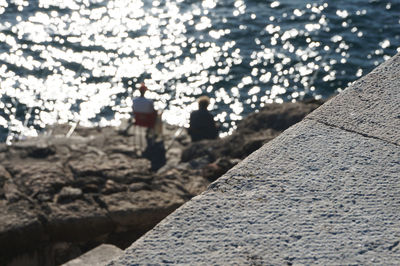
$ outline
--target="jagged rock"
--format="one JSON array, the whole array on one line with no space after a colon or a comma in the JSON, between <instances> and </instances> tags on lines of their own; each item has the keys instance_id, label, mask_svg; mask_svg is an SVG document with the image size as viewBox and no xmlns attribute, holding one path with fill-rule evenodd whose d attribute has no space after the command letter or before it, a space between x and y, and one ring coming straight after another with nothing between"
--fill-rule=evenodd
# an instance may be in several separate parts
<instances>
[{"instance_id":1,"label":"jagged rock","mask_svg":"<svg viewBox=\"0 0 400 266\"><path fill-rule=\"evenodd\" d=\"M14 144L10 149L11 154L18 154L20 158L24 158L29 157L39 159L43 159L55 154L56 151L54 146L46 141L46 139L41 139L36 141L30 140L32 139L28 139L25 141L19 142Z\"/></svg>"},{"instance_id":2,"label":"jagged rock","mask_svg":"<svg viewBox=\"0 0 400 266\"><path fill-rule=\"evenodd\" d=\"M91 176L101 177L123 183L129 183L141 180L149 180L150 168L150 162L146 159L141 159L131 158L125 155L117 153L118 154L112 154L108 156L97 156L89 153L76 160L72 160L68 163L76 178Z\"/></svg>"},{"instance_id":3,"label":"jagged rock","mask_svg":"<svg viewBox=\"0 0 400 266\"><path fill-rule=\"evenodd\" d=\"M111 260L111 259L120 255L124 252L123 251L117 247L112 245L103 244L93 249L79 257L64 264L61 266L79 266L83 265L100 266L104 265Z\"/></svg>"},{"instance_id":4,"label":"jagged rock","mask_svg":"<svg viewBox=\"0 0 400 266\"><path fill-rule=\"evenodd\" d=\"M8 168L14 177L14 181L20 191L30 197L42 200L44 199L48 200L52 200L54 194L60 190L64 186L70 185L74 179L67 169L65 169L61 163L54 163L46 161L26 161L24 162L18 162L14 164L9 164Z\"/></svg>"},{"instance_id":5,"label":"jagged rock","mask_svg":"<svg viewBox=\"0 0 400 266\"><path fill-rule=\"evenodd\" d=\"M6 265L6 258L12 257L13 255L17 254L23 250L28 250L33 246L40 247L42 242L49 238L45 231L44 227L40 219L40 217L35 209L34 205L25 200L21 200L10 204L3 200L0 203L0 265Z\"/></svg>"},{"instance_id":6,"label":"jagged rock","mask_svg":"<svg viewBox=\"0 0 400 266\"><path fill-rule=\"evenodd\" d=\"M89 153L69 161L69 166L76 177L93 176L103 176L103 171L111 169L108 167L110 166L104 166L103 164L106 160L106 156L99 156L95 154Z\"/></svg>"},{"instance_id":7,"label":"jagged rock","mask_svg":"<svg viewBox=\"0 0 400 266\"><path fill-rule=\"evenodd\" d=\"M18 189L16 185L13 182L7 181L6 182L4 185L4 193L6 200L10 203L16 202L23 198L22 194Z\"/></svg>"},{"instance_id":8,"label":"jagged rock","mask_svg":"<svg viewBox=\"0 0 400 266\"><path fill-rule=\"evenodd\" d=\"M38 158L45 158L51 155L55 154L55 148L46 144L37 144L39 145L32 146L27 149L27 154L29 157Z\"/></svg>"},{"instance_id":9,"label":"jagged rock","mask_svg":"<svg viewBox=\"0 0 400 266\"><path fill-rule=\"evenodd\" d=\"M183 150L181 157L181 161L184 162L188 162L196 158L204 157L207 162L211 162L215 160L216 156L214 152L214 146L215 141L213 140L202 140L202 141L191 143L187 148Z\"/></svg>"},{"instance_id":10,"label":"jagged rock","mask_svg":"<svg viewBox=\"0 0 400 266\"><path fill-rule=\"evenodd\" d=\"M4 184L9 180L12 178L9 172L1 165L0 166L0 199L4 197Z\"/></svg>"},{"instance_id":11,"label":"jagged rock","mask_svg":"<svg viewBox=\"0 0 400 266\"><path fill-rule=\"evenodd\" d=\"M78 199L72 202L64 204L50 203L47 204L47 222L46 227L52 239L56 239L58 241L75 242L88 241L96 238L102 235L112 232L114 224L108 216L107 210L99 206L95 200L85 196L83 199Z\"/></svg>"},{"instance_id":12,"label":"jagged rock","mask_svg":"<svg viewBox=\"0 0 400 266\"><path fill-rule=\"evenodd\" d=\"M89 184L101 185L105 183L106 179L104 177L98 176L76 176L74 179L74 185L77 186L83 186Z\"/></svg>"},{"instance_id":13,"label":"jagged rock","mask_svg":"<svg viewBox=\"0 0 400 266\"><path fill-rule=\"evenodd\" d=\"M104 203L112 220L121 228L127 229L128 228L135 228L144 232L150 228L151 228L163 218L186 201L184 199L174 194L160 191L153 191L150 193L147 191L138 191L136 192L125 192L108 195L102 195L100 198Z\"/></svg>"},{"instance_id":14,"label":"jagged rock","mask_svg":"<svg viewBox=\"0 0 400 266\"><path fill-rule=\"evenodd\" d=\"M146 190L151 191L151 186L148 184L143 182L139 182L137 183L133 183L129 185L129 191L134 192L140 191L142 190Z\"/></svg>"},{"instance_id":15,"label":"jagged rock","mask_svg":"<svg viewBox=\"0 0 400 266\"><path fill-rule=\"evenodd\" d=\"M226 157L221 157L223 158L219 158L216 162L208 164L207 166L203 168L203 176L206 178L210 181L214 181L219 177L225 173L231 168L241 161L238 159L230 159Z\"/></svg>"},{"instance_id":16,"label":"jagged rock","mask_svg":"<svg viewBox=\"0 0 400 266\"><path fill-rule=\"evenodd\" d=\"M240 160L277 135L285 128L298 121L313 109L317 107L319 103L299 104L270 105L240 122L237 131L225 138L191 143L186 131L172 126L165 126L164 146L170 148L166 154L166 165L156 172L151 170L151 162L145 158L138 158L140 153L134 146L133 136L121 136L116 128L84 128L78 126L70 138L64 137L70 126L61 125L53 127L53 135L29 139L10 146L0 145L0 265L5 265L16 258L25 257L20 261L28 261L32 265L51 265L64 263L68 259L103 243L116 243L121 249L126 247L170 213L186 201L205 190L210 183L231 168Z\"/></svg>"},{"instance_id":17,"label":"jagged rock","mask_svg":"<svg viewBox=\"0 0 400 266\"><path fill-rule=\"evenodd\" d=\"M55 244L54 244L53 248L54 258L54 263L55 265L59 265L65 262L65 261L69 261L79 256L83 253L81 248L80 247L69 242L59 242ZM93 265L91 264L80 264L83 265Z\"/></svg>"},{"instance_id":18,"label":"jagged rock","mask_svg":"<svg viewBox=\"0 0 400 266\"><path fill-rule=\"evenodd\" d=\"M102 190L102 194L106 194L104 195L116 193L124 191L127 191L128 187L126 185L117 183L115 181L111 180L107 180L103 189Z\"/></svg>"},{"instance_id":19,"label":"jagged rock","mask_svg":"<svg viewBox=\"0 0 400 266\"><path fill-rule=\"evenodd\" d=\"M74 188L69 186L67 187L63 187L60 192L56 195L56 200L54 200L58 203L65 203L73 201L79 198L83 195L82 190L79 188Z\"/></svg>"},{"instance_id":20,"label":"jagged rock","mask_svg":"<svg viewBox=\"0 0 400 266\"><path fill-rule=\"evenodd\" d=\"M4 185L4 182L12 178L10 174L4 167L5 166L0 165L0 186Z\"/></svg>"},{"instance_id":21,"label":"jagged rock","mask_svg":"<svg viewBox=\"0 0 400 266\"><path fill-rule=\"evenodd\" d=\"M276 131L282 131L295 124L302 120L305 116L323 104L323 101L317 100L311 100L306 102L299 102L293 103L279 104L275 103L266 105L256 113L252 113L244 119L239 122L237 129L237 133L249 131L250 132L255 132L267 129L272 129Z\"/></svg>"}]
</instances>

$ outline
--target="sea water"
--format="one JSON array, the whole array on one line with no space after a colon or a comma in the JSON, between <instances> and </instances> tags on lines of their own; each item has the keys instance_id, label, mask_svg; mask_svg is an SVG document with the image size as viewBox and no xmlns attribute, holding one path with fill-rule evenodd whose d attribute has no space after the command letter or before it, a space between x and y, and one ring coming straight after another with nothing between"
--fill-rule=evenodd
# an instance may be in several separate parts
<instances>
[{"instance_id":1,"label":"sea water","mask_svg":"<svg viewBox=\"0 0 400 266\"><path fill-rule=\"evenodd\" d=\"M243 117L271 103L294 102L312 98L324 99L341 92L351 83L400 51L400 0L278 0L168 0L164 1L130 0L0 0L0 141L10 141L16 137L36 135L50 125L56 123L79 123L88 126L118 125L122 120L130 117L132 98L139 94L135 88L143 81L149 89L146 96L154 100L156 108L163 111L163 120L172 124L187 126L189 113L196 108L196 98L201 95L211 96L210 110L221 125L221 135L229 134Z\"/></svg>"}]
</instances>

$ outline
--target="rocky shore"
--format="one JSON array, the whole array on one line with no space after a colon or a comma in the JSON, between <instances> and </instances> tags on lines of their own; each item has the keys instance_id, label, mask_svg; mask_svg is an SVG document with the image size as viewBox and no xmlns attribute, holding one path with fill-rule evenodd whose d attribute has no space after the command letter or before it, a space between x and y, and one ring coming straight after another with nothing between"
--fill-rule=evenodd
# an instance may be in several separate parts
<instances>
[{"instance_id":1,"label":"rocky shore","mask_svg":"<svg viewBox=\"0 0 400 266\"><path fill-rule=\"evenodd\" d=\"M306 115L322 104L319 100L300 103L271 104L243 119L234 133L226 138L191 143L186 131L173 126L165 125L163 131L164 146L168 148L166 155L166 165L156 171L152 170L150 161L142 156L141 150L137 146L138 140L133 131L126 135L121 134L118 128L89 128L77 127L71 136L66 137L71 127L64 125L55 126L49 134L15 143L10 146L0 144L0 265L59 265L103 243L109 243L124 249L173 211L189 199L205 190L208 185L248 155L278 135L287 128L303 119Z\"/></svg>"}]
</instances>

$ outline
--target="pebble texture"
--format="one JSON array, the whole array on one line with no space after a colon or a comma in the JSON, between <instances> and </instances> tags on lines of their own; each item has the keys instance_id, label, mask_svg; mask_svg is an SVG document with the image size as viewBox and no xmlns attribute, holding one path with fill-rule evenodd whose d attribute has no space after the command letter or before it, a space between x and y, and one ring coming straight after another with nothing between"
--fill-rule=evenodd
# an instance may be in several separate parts
<instances>
[{"instance_id":1,"label":"pebble texture","mask_svg":"<svg viewBox=\"0 0 400 266\"><path fill-rule=\"evenodd\" d=\"M130 246L122 256L109 263L109 265L162 264L211 265L251 264L258 265L297 265L301 264L342 265L374 264L383 265L398 265L400 261L400 178L399 118L400 94L399 85L399 55L395 57L361 80L329 103L252 154L211 185L207 191L188 202L165 219L151 231Z\"/></svg>"}]
</instances>

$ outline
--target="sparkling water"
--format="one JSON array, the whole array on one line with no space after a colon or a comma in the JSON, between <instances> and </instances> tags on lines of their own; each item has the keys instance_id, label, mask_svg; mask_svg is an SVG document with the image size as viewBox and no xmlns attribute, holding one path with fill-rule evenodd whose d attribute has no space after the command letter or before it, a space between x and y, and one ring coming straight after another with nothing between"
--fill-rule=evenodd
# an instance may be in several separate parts
<instances>
[{"instance_id":1,"label":"sparkling water","mask_svg":"<svg viewBox=\"0 0 400 266\"><path fill-rule=\"evenodd\" d=\"M221 135L229 134L243 117L269 103L293 102L310 98L327 98L343 90L348 84L364 75L381 63L400 51L400 0L326 0L322 1L286 0L275 1L257 0L210 0L198 1L169 0L163 1L133 0L0 0L0 141L9 141L18 136L36 135L48 125L56 123L78 123L88 126L118 125L122 120L130 117L132 98L139 94L134 88L141 82L145 82L149 89L147 96L155 101L156 108L163 111L163 121L187 127L189 113L196 108L196 98L203 94L211 97L210 109L222 126Z\"/></svg>"}]
</instances>

